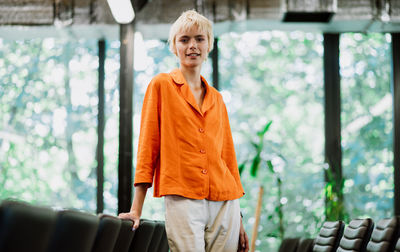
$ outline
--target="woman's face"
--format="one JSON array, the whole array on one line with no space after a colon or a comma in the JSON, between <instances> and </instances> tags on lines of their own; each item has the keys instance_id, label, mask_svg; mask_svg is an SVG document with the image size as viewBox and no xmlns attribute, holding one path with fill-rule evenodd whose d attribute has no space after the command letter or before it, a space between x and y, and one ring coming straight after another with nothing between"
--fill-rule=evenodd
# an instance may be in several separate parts
<instances>
[{"instance_id":1,"label":"woman's face","mask_svg":"<svg viewBox=\"0 0 400 252\"><path fill-rule=\"evenodd\" d=\"M193 27L186 31L179 32L176 36L176 50L181 66L190 67L190 68L199 66L203 63L207 56L209 51L208 44L208 39L206 33L202 32L201 33L197 27Z\"/></svg>"}]
</instances>

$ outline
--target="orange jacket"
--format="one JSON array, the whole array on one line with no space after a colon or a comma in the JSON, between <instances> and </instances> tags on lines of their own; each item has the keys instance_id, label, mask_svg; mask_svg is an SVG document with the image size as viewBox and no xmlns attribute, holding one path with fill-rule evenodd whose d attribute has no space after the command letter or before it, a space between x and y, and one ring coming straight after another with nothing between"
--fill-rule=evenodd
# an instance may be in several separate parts
<instances>
[{"instance_id":1,"label":"orange jacket","mask_svg":"<svg viewBox=\"0 0 400 252\"><path fill-rule=\"evenodd\" d=\"M135 186L140 183L153 183L154 177L154 197L160 197L166 195L178 195L193 199L206 199L216 201L232 200L243 196L244 192L241 184L227 112L222 97L218 91L207 84L206 80L201 77L206 89L203 104L200 110L188 85L179 69L175 69L169 74L163 73L154 77L148 86L143 102L135 181Z\"/></svg>"}]
</instances>

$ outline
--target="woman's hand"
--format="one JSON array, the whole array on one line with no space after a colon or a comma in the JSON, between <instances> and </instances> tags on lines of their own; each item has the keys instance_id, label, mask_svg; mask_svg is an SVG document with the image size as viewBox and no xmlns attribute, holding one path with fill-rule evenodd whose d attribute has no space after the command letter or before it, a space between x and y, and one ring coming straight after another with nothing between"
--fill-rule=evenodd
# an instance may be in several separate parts
<instances>
[{"instance_id":1,"label":"woman's hand","mask_svg":"<svg viewBox=\"0 0 400 252\"><path fill-rule=\"evenodd\" d=\"M131 211L131 212L124 213L120 213L118 216L119 218L124 219L132 220L133 222L133 224L132 231L136 230L139 226L140 222L140 215L135 212Z\"/></svg>"},{"instance_id":2,"label":"woman's hand","mask_svg":"<svg viewBox=\"0 0 400 252\"><path fill-rule=\"evenodd\" d=\"M248 237L244 229L242 221L242 217L240 223L239 241L238 248L238 252L248 252L249 250L249 244Z\"/></svg>"},{"instance_id":3,"label":"woman's hand","mask_svg":"<svg viewBox=\"0 0 400 252\"><path fill-rule=\"evenodd\" d=\"M133 221L133 225L132 230L134 230L138 228L139 227L141 214L147 190L150 186L151 184L146 183L142 183L135 186L135 190L133 202L131 207L130 212L125 213L121 213L117 216L120 217L118 218L131 220Z\"/></svg>"}]
</instances>

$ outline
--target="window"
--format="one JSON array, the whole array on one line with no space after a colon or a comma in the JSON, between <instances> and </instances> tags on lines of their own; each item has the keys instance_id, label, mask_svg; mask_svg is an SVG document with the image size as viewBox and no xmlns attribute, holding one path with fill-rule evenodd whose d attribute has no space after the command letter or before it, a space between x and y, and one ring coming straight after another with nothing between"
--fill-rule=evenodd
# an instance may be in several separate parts
<instances>
[{"instance_id":1,"label":"window","mask_svg":"<svg viewBox=\"0 0 400 252\"><path fill-rule=\"evenodd\" d=\"M96 129L97 119L97 41L88 41L65 40L47 38L16 41L0 40L1 53L0 62L1 67L0 74L1 83L0 88L0 122L1 126L0 135L0 166L1 173L0 180L0 198L16 198L29 202L62 207L73 207L92 212L96 210L96 169L95 152L97 141L97 133Z\"/></svg>"},{"instance_id":2,"label":"window","mask_svg":"<svg viewBox=\"0 0 400 252\"><path fill-rule=\"evenodd\" d=\"M380 34L374 33L366 35L355 33L341 34L340 47L340 61L341 77L342 115L343 176L346 180L344 189L345 205L351 219L366 216L376 220L393 215L393 183L393 163L392 140L393 129L392 120L393 106L390 85L390 46L391 38L389 34Z\"/></svg>"},{"instance_id":3,"label":"window","mask_svg":"<svg viewBox=\"0 0 400 252\"><path fill-rule=\"evenodd\" d=\"M230 33L220 37L220 60L221 92L227 106L239 163L249 160L241 178L247 194L240 202L247 221L245 227L250 236L255 219L253 218L257 201L258 185L263 185L265 190L257 244L257 249L261 251L277 251L282 233L287 237L315 237L319 226L324 217L324 204L323 189L324 185L323 168L324 135L323 130L323 54L322 35L312 33L271 31L273 32L249 32L242 34ZM256 179L250 177L249 172L250 162L249 157L254 157L255 151L250 141L258 141L256 132L262 129L268 121L273 121L270 130L265 134L264 150L261 156L264 160L271 160L275 173L270 172L264 162L261 166ZM278 176L282 180L281 193L277 184ZM280 227L280 203L282 207L282 224Z\"/></svg>"}]
</instances>

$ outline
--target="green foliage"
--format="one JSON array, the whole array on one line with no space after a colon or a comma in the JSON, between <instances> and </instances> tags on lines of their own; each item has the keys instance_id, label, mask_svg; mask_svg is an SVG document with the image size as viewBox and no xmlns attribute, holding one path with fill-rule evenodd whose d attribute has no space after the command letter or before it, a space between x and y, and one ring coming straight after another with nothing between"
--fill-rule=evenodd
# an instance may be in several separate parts
<instances>
[{"instance_id":1,"label":"green foliage","mask_svg":"<svg viewBox=\"0 0 400 252\"><path fill-rule=\"evenodd\" d=\"M3 82L0 86L0 151L0 182L2 186L0 192L0 199L9 198L16 198L34 203L63 207L72 207L94 212L96 207L95 192L95 175L96 111L97 90L96 65L89 62L95 62L96 56L96 41L73 41L50 39L34 39L25 41L8 41L0 40L1 51L4 56L0 58L0 65L4 71L0 71L0 78ZM80 95L87 99L77 99Z\"/></svg>"},{"instance_id":2,"label":"green foliage","mask_svg":"<svg viewBox=\"0 0 400 252\"><path fill-rule=\"evenodd\" d=\"M272 229L270 233L266 236L278 238L282 241L284 237L285 230L283 220L284 216L283 211L283 204L281 203L282 195L282 181L279 173L275 172L271 159L266 160L262 158L263 151L264 149L265 135L268 131L273 121L268 121L262 129L256 133L259 141L256 143L252 141L252 145L256 151L254 158L252 158L250 169L250 174L253 178L257 178L257 173L260 167L261 166L265 166L266 170L272 175L276 183L277 193L277 201L276 206L273 212L269 215L267 219L272 220L276 215L278 219L278 224L276 228ZM246 161L239 166L239 171L243 171L246 165ZM262 181L258 182L262 185Z\"/></svg>"},{"instance_id":3,"label":"green foliage","mask_svg":"<svg viewBox=\"0 0 400 252\"><path fill-rule=\"evenodd\" d=\"M276 251L280 243L281 232L279 227L284 227L284 237L315 237L324 218L324 200L322 196L324 181L321 165L323 161L323 102L322 35L312 33L268 31L270 32L248 32L241 34L232 33L221 36L219 40L220 56L220 83L221 93L227 106L238 159L242 162L246 160L247 168L240 175L246 194L240 201L245 218L244 225L250 236L254 220L255 202L257 202L258 186L261 182L265 189L265 196L263 200L257 245L257 251ZM243 134L243 132L253 132L253 129L266 129L266 121L274 121L264 138L265 144L260 155L261 160L271 160L270 165L265 161L261 161L255 179L250 173L252 164L257 152L255 144L260 142L257 133ZM280 179L276 178L272 171L278 172ZM282 209L283 218L279 218L279 209ZM279 180L282 186L280 190L278 184Z\"/></svg>"},{"instance_id":4,"label":"green foliage","mask_svg":"<svg viewBox=\"0 0 400 252\"><path fill-rule=\"evenodd\" d=\"M274 168L273 170L273 166L271 160L268 160L266 161L267 165L268 168L271 173L275 173Z\"/></svg>"},{"instance_id":5,"label":"green foliage","mask_svg":"<svg viewBox=\"0 0 400 252\"><path fill-rule=\"evenodd\" d=\"M331 221L342 220L348 223L349 219L344 205L343 192L345 179L334 172L332 172L332 167L325 170L327 180L324 189L324 194L326 202L325 210L326 220Z\"/></svg>"},{"instance_id":6,"label":"green foliage","mask_svg":"<svg viewBox=\"0 0 400 252\"><path fill-rule=\"evenodd\" d=\"M256 154L253 159L250 169L250 173L252 177L256 177L257 176L257 172L259 168L261 161L261 153L263 149L264 143L264 136L265 134L268 130L272 123L272 120L265 125L263 129L257 132L257 135L259 138L257 143L252 142L253 148L254 146L256 150ZM266 161L270 163L272 164L270 160Z\"/></svg>"},{"instance_id":7,"label":"green foliage","mask_svg":"<svg viewBox=\"0 0 400 252\"><path fill-rule=\"evenodd\" d=\"M260 165L261 161L260 153L257 153L253 160L250 168L250 172L251 176L256 177L258 169Z\"/></svg>"},{"instance_id":8,"label":"green foliage","mask_svg":"<svg viewBox=\"0 0 400 252\"><path fill-rule=\"evenodd\" d=\"M239 172L240 176L244 170L245 166L245 163L241 163L238 167Z\"/></svg>"},{"instance_id":9,"label":"green foliage","mask_svg":"<svg viewBox=\"0 0 400 252\"><path fill-rule=\"evenodd\" d=\"M391 62L390 55L390 35L375 33L367 34L349 33L341 35L340 50L341 73L342 129L343 175L346 179L343 190L344 206L350 218L370 217L374 219L380 219L393 215L393 132L393 123L392 96L390 86L390 68Z\"/></svg>"}]
</instances>

